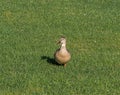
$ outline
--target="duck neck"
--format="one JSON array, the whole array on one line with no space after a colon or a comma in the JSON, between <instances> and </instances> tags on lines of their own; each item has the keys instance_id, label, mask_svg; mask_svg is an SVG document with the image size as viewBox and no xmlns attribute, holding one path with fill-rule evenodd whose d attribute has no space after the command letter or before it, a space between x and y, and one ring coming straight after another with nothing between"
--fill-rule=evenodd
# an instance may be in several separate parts
<instances>
[{"instance_id":1,"label":"duck neck","mask_svg":"<svg viewBox=\"0 0 120 95\"><path fill-rule=\"evenodd\" d=\"M61 47L61 49L66 49L66 44L62 44Z\"/></svg>"}]
</instances>

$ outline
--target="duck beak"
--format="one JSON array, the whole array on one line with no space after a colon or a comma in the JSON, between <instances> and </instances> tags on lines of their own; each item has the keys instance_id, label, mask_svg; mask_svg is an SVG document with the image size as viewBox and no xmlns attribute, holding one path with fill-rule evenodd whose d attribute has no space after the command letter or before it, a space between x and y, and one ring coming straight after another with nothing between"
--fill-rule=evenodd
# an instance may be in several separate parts
<instances>
[{"instance_id":1,"label":"duck beak","mask_svg":"<svg viewBox=\"0 0 120 95\"><path fill-rule=\"evenodd\" d=\"M60 41L58 41L57 44L60 44Z\"/></svg>"}]
</instances>

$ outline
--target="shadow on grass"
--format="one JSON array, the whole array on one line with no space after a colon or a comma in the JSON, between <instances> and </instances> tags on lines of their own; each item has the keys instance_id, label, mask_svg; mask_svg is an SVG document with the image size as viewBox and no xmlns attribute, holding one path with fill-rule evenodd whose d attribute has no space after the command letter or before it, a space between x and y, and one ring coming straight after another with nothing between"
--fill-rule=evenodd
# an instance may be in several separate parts
<instances>
[{"instance_id":1,"label":"shadow on grass","mask_svg":"<svg viewBox=\"0 0 120 95\"><path fill-rule=\"evenodd\" d=\"M46 62L53 65L62 66L62 65L57 63L54 58L51 58L47 56L41 56L42 61L43 60L44 60L48 61Z\"/></svg>"}]
</instances>

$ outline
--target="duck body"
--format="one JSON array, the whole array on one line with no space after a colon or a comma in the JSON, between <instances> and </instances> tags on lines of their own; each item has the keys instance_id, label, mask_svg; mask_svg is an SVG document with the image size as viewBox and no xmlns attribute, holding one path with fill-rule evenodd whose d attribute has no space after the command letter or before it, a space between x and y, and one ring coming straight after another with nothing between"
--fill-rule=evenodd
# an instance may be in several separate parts
<instances>
[{"instance_id":1,"label":"duck body","mask_svg":"<svg viewBox=\"0 0 120 95\"><path fill-rule=\"evenodd\" d=\"M64 64L62 65L66 66L66 63L71 59L71 55L70 54L66 48L66 39L64 38L63 37L61 41L60 39L61 47L57 50L56 51L54 55L55 61L59 64Z\"/></svg>"}]
</instances>

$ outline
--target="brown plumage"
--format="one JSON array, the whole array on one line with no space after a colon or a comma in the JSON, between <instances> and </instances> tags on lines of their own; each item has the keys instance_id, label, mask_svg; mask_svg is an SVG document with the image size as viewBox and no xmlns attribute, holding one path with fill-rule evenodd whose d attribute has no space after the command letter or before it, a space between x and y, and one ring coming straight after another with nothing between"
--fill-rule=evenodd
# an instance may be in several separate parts
<instances>
[{"instance_id":1,"label":"brown plumage","mask_svg":"<svg viewBox=\"0 0 120 95\"><path fill-rule=\"evenodd\" d=\"M71 59L71 55L70 54L66 48L66 39L62 37L61 39L60 37L59 44L62 46L57 50L56 51L54 55L54 57L57 63L62 64L65 66L66 66L66 63Z\"/></svg>"}]
</instances>

